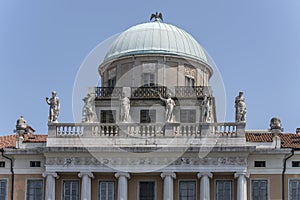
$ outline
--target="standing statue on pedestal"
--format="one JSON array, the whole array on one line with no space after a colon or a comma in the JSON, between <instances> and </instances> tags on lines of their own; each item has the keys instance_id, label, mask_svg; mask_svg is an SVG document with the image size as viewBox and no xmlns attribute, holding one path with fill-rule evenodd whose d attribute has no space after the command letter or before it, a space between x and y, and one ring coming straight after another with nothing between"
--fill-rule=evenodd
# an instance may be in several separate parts
<instances>
[{"instance_id":1,"label":"standing statue on pedestal","mask_svg":"<svg viewBox=\"0 0 300 200\"><path fill-rule=\"evenodd\" d=\"M160 99L166 103L165 119L166 122L174 122L174 117L173 113L175 105L175 101L172 99L170 94L168 94L167 99L163 98L160 93L159 95Z\"/></svg>"},{"instance_id":2,"label":"standing statue on pedestal","mask_svg":"<svg viewBox=\"0 0 300 200\"><path fill-rule=\"evenodd\" d=\"M97 116L95 110L95 95L88 93L86 97L83 98L84 104L82 112L83 118L82 117L82 122L97 122Z\"/></svg>"},{"instance_id":3,"label":"standing statue on pedestal","mask_svg":"<svg viewBox=\"0 0 300 200\"><path fill-rule=\"evenodd\" d=\"M204 99L201 106L202 116L202 122L210 122L211 120L211 109L210 102L207 96L205 94Z\"/></svg>"},{"instance_id":4,"label":"standing statue on pedestal","mask_svg":"<svg viewBox=\"0 0 300 200\"><path fill-rule=\"evenodd\" d=\"M235 99L236 116L236 118L235 116L236 122L245 122L246 120L246 107L245 100L243 94L243 93L244 92L240 91L238 96Z\"/></svg>"},{"instance_id":5,"label":"standing statue on pedestal","mask_svg":"<svg viewBox=\"0 0 300 200\"><path fill-rule=\"evenodd\" d=\"M120 110L121 116L121 122L129 122L130 120L130 99L127 97L126 96L124 91L120 100L121 107L120 105L121 112Z\"/></svg>"},{"instance_id":6,"label":"standing statue on pedestal","mask_svg":"<svg viewBox=\"0 0 300 200\"><path fill-rule=\"evenodd\" d=\"M46 101L49 106L50 106L49 111L48 123L49 122L57 122L58 117L60 110L60 104L59 99L56 95L56 91L52 91L52 97L50 99L47 97L46 96Z\"/></svg>"}]
</instances>

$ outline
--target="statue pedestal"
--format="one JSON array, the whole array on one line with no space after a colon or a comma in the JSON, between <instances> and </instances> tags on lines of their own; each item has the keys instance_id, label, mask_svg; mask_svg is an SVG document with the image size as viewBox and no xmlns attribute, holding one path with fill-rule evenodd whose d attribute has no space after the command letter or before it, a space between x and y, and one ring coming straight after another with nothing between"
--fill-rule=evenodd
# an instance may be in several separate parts
<instances>
[{"instance_id":1,"label":"statue pedestal","mask_svg":"<svg viewBox=\"0 0 300 200\"><path fill-rule=\"evenodd\" d=\"M176 130L180 123L178 122L166 122L164 126L164 135L168 137L173 137L175 134Z\"/></svg>"}]
</instances>

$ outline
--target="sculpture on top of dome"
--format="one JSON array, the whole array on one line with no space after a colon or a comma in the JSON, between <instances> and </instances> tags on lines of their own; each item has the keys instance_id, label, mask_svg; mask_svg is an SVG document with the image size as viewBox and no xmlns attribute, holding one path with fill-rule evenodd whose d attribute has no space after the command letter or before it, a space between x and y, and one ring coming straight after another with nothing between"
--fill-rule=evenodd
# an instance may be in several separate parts
<instances>
[{"instance_id":1,"label":"sculpture on top of dome","mask_svg":"<svg viewBox=\"0 0 300 200\"><path fill-rule=\"evenodd\" d=\"M151 14L150 21L152 21L152 19L156 19L153 21L161 21L159 20L163 21L163 17L161 11L160 13L156 12L155 14L153 13Z\"/></svg>"}]
</instances>

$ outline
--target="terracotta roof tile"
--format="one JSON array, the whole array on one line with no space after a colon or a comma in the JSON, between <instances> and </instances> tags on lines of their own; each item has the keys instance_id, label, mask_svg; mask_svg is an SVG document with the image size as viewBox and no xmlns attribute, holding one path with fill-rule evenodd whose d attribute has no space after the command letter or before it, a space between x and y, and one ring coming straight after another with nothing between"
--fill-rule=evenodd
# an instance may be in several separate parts
<instances>
[{"instance_id":1,"label":"terracotta roof tile","mask_svg":"<svg viewBox=\"0 0 300 200\"><path fill-rule=\"evenodd\" d=\"M0 136L0 148L15 148L16 146L16 135L10 135L6 136ZM30 135L25 134L24 137L24 141L22 142L29 143L42 143L47 141L47 135L39 135L35 134L30 136Z\"/></svg>"},{"instance_id":2,"label":"terracotta roof tile","mask_svg":"<svg viewBox=\"0 0 300 200\"><path fill-rule=\"evenodd\" d=\"M277 135L281 138L281 147L284 148L300 148L300 134L288 133L282 133ZM274 134L272 133L246 133L246 141L249 142L272 142L273 140Z\"/></svg>"},{"instance_id":3,"label":"terracotta roof tile","mask_svg":"<svg viewBox=\"0 0 300 200\"><path fill-rule=\"evenodd\" d=\"M246 141L249 142L272 142L273 140L274 134L270 133L246 133Z\"/></svg>"},{"instance_id":4,"label":"terracotta roof tile","mask_svg":"<svg viewBox=\"0 0 300 200\"><path fill-rule=\"evenodd\" d=\"M0 148L14 148L16 145L16 135L10 135L6 136L0 136Z\"/></svg>"}]
</instances>

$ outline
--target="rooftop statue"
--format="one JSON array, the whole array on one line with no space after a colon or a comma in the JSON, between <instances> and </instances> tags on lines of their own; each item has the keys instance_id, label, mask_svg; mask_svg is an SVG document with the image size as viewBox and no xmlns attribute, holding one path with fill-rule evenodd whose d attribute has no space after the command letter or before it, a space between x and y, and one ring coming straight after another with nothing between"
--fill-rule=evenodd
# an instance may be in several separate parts
<instances>
[{"instance_id":1,"label":"rooftop statue","mask_svg":"<svg viewBox=\"0 0 300 200\"><path fill-rule=\"evenodd\" d=\"M170 94L169 93L166 99L161 96L161 94L159 94L160 99L166 103L165 119L166 122L174 122L174 115L173 113L175 105L176 105L174 100L172 99Z\"/></svg>"},{"instance_id":2,"label":"rooftop statue","mask_svg":"<svg viewBox=\"0 0 300 200\"><path fill-rule=\"evenodd\" d=\"M204 99L201 106L202 116L202 122L210 122L211 120L211 110L210 101L209 99L205 94Z\"/></svg>"},{"instance_id":3,"label":"rooftop statue","mask_svg":"<svg viewBox=\"0 0 300 200\"><path fill-rule=\"evenodd\" d=\"M245 122L246 120L246 107L245 100L243 94L243 93L244 92L240 91L238 96L235 99L236 116L235 119L236 117L236 122Z\"/></svg>"},{"instance_id":4,"label":"rooftop statue","mask_svg":"<svg viewBox=\"0 0 300 200\"><path fill-rule=\"evenodd\" d=\"M121 108L120 107L121 111L121 122L129 122L130 118L130 99L125 95L125 91L124 93L123 91L122 96L120 100Z\"/></svg>"},{"instance_id":5,"label":"rooftop statue","mask_svg":"<svg viewBox=\"0 0 300 200\"><path fill-rule=\"evenodd\" d=\"M152 21L152 19L155 19L155 21L161 21L159 20L163 21L163 17L161 11L160 13L156 12L155 14L153 13L151 14L150 21Z\"/></svg>"},{"instance_id":6,"label":"rooftop statue","mask_svg":"<svg viewBox=\"0 0 300 200\"><path fill-rule=\"evenodd\" d=\"M49 109L49 113L48 122L59 122L57 121L60 110L60 104L59 99L56 95L56 91L52 91L52 97L49 99L47 96L46 99L47 104L51 107Z\"/></svg>"},{"instance_id":7,"label":"rooftop statue","mask_svg":"<svg viewBox=\"0 0 300 200\"><path fill-rule=\"evenodd\" d=\"M82 112L82 122L97 122L97 116L95 110L95 95L93 94L88 93L86 97L83 98L84 104Z\"/></svg>"}]
</instances>

